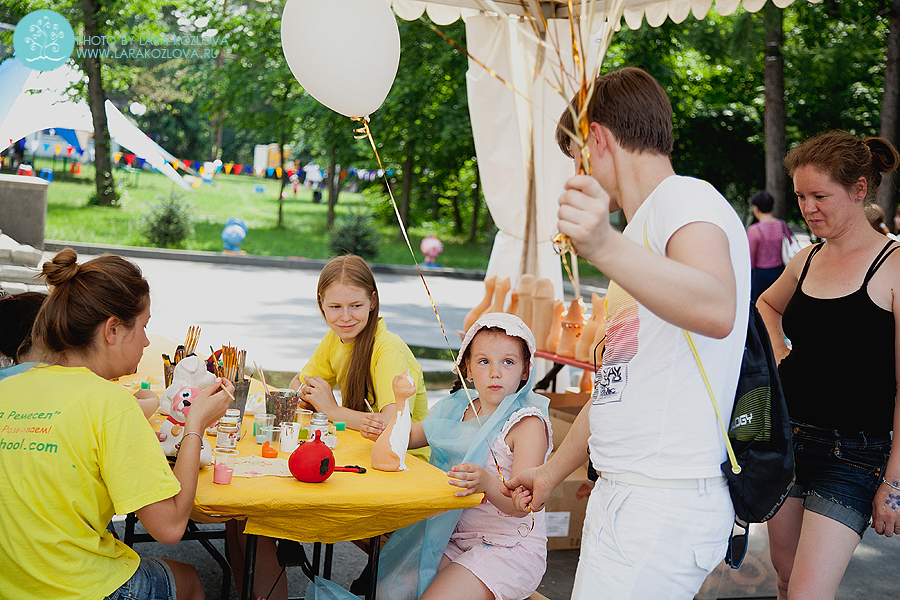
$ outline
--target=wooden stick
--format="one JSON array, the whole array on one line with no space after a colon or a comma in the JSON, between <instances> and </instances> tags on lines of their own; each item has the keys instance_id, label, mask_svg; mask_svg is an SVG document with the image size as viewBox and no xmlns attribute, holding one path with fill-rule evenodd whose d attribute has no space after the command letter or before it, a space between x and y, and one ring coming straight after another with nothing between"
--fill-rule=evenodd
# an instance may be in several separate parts
<instances>
[{"instance_id":1,"label":"wooden stick","mask_svg":"<svg viewBox=\"0 0 900 600\"><path fill-rule=\"evenodd\" d=\"M235 397L231 393L225 386L224 383L220 382L220 386L222 390L226 392L226 393L232 401L235 401Z\"/></svg>"},{"instance_id":2,"label":"wooden stick","mask_svg":"<svg viewBox=\"0 0 900 600\"><path fill-rule=\"evenodd\" d=\"M267 395L267 385L264 374L263 370L257 365L255 361L252 362L257 370L257 371L264 386L264 391Z\"/></svg>"}]
</instances>

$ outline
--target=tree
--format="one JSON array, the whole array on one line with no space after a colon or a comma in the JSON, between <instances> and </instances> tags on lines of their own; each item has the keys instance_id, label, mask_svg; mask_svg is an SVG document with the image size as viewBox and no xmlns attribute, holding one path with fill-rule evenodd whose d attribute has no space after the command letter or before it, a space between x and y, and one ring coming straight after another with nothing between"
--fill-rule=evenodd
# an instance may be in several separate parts
<instances>
[{"instance_id":1,"label":"tree","mask_svg":"<svg viewBox=\"0 0 900 600\"><path fill-rule=\"evenodd\" d=\"M377 140L382 147L382 160L396 168L402 181L399 208L404 226L408 227L416 208L425 213L437 206L431 213L440 212L441 197L449 191L451 208L461 195L458 186L460 171L467 160L474 159L475 153L465 87L466 58L421 21L399 21L402 52L396 80L383 106L373 117L374 126L379 125ZM464 44L464 24L460 21L442 29L449 38Z\"/></svg>"},{"instance_id":2,"label":"tree","mask_svg":"<svg viewBox=\"0 0 900 600\"><path fill-rule=\"evenodd\" d=\"M302 93L283 56L280 40L280 28L283 3L276 2L262 3L251 1L223 4L221 0L197 0L191 4L191 16L196 20L203 19L207 27L214 29L230 50L222 62L221 68L209 69L198 77L207 94L202 106L205 113L212 119L224 115L222 122L232 127L253 131L260 141L277 141L281 158L280 185L278 189L278 228L283 226L283 191L289 178L283 167L287 147L294 140L298 119L296 105Z\"/></svg>"},{"instance_id":3,"label":"tree","mask_svg":"<svg viewBox=\"0 0 900 600\"><path fill-rule=\"evenodd\" d=\"M881 107L881 119L880 136L897 146L900 141L900 119L897 114L900 110L900 64L900 0L891 0L889 8L889 30L885 60L884 75L884 89ZM896 231L891 217L895 213L896 207L895 195L897 187L895 172L885 176L877 192L877 202L882 208L890 227Z\"/></svg>"},{"instance_id":4,"label":"tree","mask_svg":"<svg viewBox=\"0 0 900 600\"><path fill-rule=\"evenodd\" d=\"M783 11L771 3L767 3L764 8L765 36L764 66L765 72L765 174L766 188L775 200L773 212L777 218L783 219L787 217L786 202L787 180L783 162L786 151L784 80L784 64L781 52L784 39L783 30Z\"/></svg>"}]
</instances>

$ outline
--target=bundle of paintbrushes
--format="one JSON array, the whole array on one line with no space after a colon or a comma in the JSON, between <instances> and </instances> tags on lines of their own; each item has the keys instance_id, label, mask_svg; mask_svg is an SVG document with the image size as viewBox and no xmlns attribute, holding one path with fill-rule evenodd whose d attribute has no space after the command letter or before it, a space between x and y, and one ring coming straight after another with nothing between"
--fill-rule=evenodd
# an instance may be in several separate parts
<instances>
[{"instance_id":1,"label":"bundle of paintbrushes","mask_svg":"<svg viewBox=\"0 0 900 600\"><path fill-rule=\"evenodd\" d=\"M221 364L223 376L230 381L242 381L244 378L244 367L246 352L245 350L239 350L235 347L228 345L224 345L221 351Z\"/></svg>"}]
</instances>

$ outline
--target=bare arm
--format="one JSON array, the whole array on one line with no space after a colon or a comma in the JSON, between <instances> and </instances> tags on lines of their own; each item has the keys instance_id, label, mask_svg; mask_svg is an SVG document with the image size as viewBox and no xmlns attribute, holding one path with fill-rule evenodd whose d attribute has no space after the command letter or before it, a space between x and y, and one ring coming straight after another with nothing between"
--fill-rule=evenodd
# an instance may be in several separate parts
<instances>
[{"instance_id":1,"label":"bare arm","mask_svg":"<svg viewBox=\"0 0 900 600\"><path fill-rule=\"evenodd\" d=\"M522 471L506 482L507 489L514 491L521 486L525 494L513 494L518 510L524 511L530 503L535 509L541 509L552 491L569 475L585 462L589 458L588 445L590 434L589 412L591 405L589 401L579 413L559 449L542 465Z\"/></svg>"},{"instance_id":2,"label":"bare arm","mask_svg":"<svg viewBox=\"0 0 900 600\"><path fill-rule=\"evenodd\" d=\"M776 361L780 362L788 355L790 351L785 342L785 337L782 322L783 313L795 290L804 264L812 247L807 247L802 250L792 259L778 279L766 290L759 297L756 304L758 310L765 324L773 349Z\"/></svg>"},{"instance_id":3,"label":"bare arm","mask_svg":"<svg viewBox=\"0 0 900 600\"><path fill-rule=\"evenodd\" d=\"M192 510L197 488L201 446L201 438L196 435L186 435L182 440L173 472L181 487L180 491L173 497L150 504L135 512L148 532L158 541L164 544L173 545L180 542ZM185 431L197 432L202 436L205 429L224 414L230 403L230 398L217 381L202 391L193 404L186 418ZM233 394L234 386L224 378L221 383Z\"/></svg>"},{"instance_id":4,"label":"bare arm","mask_svg":"<svg viewBox=\"0 0 900 600\"><path fill-rule=\"evenodd\" d=\"M727 237L718 226L704 222L690 223L675 232L667 243L666 256L661 256L630 240L609 224L609 197L594 178L582 175L571 178L559 200L559 231L571 237L580 254L660 318L676 326L714 338L724 338L732 331L736 309L736 286Z\"/></svg>"},{"instance_id":5,"label":"bare arm","mask_svg":"<svg viewBox=\"0 0 900 600\"><path fill-rule=\"evenodd\" d=\"M530 513L527 509L519 510L512 499L502 492L506 489L501 481L495 467L484 468L473 463L466 463L452 467L448 474L451 485L463 488L454 495L464 496L474 493L484 493L489 501L500 510L511 516L522 517ZM507 444L513 452L513 464L512 471L513 477L524 470L543 464L548 445L545 425L539 417L526 417L511 428L506 438Z\"/></svg>"},{"instance_id":6,"label":"bare arm","mask_svg":"<svg viewBox=\"0 0 900 600\"><path fill-rule=\"evenodd\" d=\"M872 526L877 533L890 537L899 533L894 528L900 526L900 491L881 481L873 501L873 517ZM894 433L890 455L884 474L884 480L895 486L900 486L900 445L896 440L897 433L900 429L900 402L895 398L894 416L892 425ZM900 386L900 318L896 318L900 313L900 274L899 270L895 269L897 282L892 289L892 311L895 316L895 378ZM899 262L895 260L883 266L894 266Z\"/></svg>"}]
</instances>

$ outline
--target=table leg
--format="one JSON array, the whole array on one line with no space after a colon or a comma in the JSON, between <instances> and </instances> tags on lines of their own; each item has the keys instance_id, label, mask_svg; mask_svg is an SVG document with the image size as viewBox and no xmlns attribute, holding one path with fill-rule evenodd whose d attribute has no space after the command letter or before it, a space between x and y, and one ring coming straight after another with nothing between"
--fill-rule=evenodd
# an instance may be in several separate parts
<instances>
[{"instance_id":1,"label":"table leg","mask_svg":"<svg viewBox=\"0 0 900 600\"><path fill-rule=\"evenodd\" d=\"M244 574L241 595L242 600L252 600L252 594L255 572L255 566L257 555L257 544L258 540L257 535L247 534L245 546L244 569Z\"/></svg>"},{"instance_id":2,"label":"table leg","mask_svg":"<svg viewBox=\"0 0 900 600\"><path fill-rule=\"evenodd\" d=\"M370 539L369 552L369 561L372 566L371 575L371 584L369 590L366 595L366 600L375 600L376 596L379 558L381 546L381 536L379 535Z\"/></svg>"},{"instance_id":3,"label":"table leg","mask_svg":"<svg viewBox=\"0 0 900 600\"><path fill-rule=\"evenodd\" d=\"M323 567L323 578L329 580L331 579L331 572L333 556L333 544L326 544L325 549L325 555Z\"/></svg>"}]
</instances>

